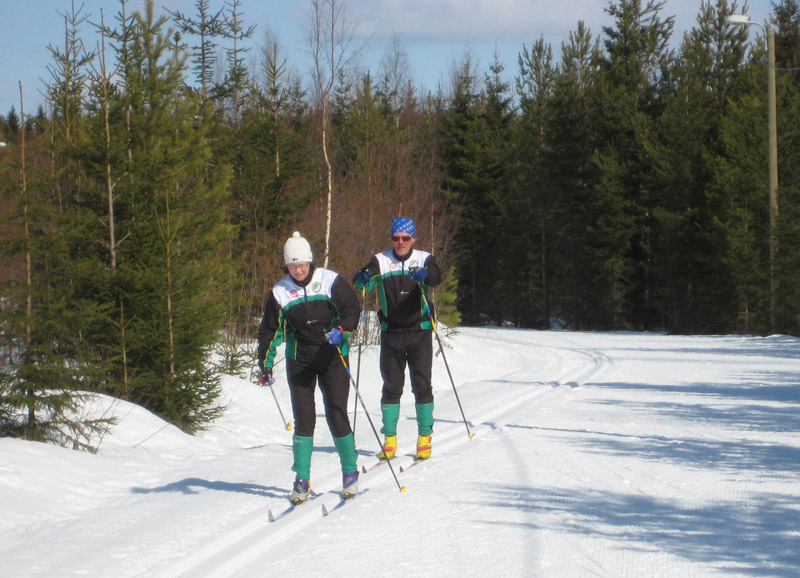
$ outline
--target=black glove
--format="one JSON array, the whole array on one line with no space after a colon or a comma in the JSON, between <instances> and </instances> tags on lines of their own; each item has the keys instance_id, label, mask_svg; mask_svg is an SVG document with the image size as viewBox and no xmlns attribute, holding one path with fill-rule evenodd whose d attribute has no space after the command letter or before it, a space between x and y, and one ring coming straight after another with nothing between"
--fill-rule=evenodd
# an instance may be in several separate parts
<instances>
[{"instance_id":1,"label":"black glove","mask_svg":"<svg viewBox=\"0 0 800 578\"><path fill-rule=\"evenodd\" d=\"M270 386L274 384L275 380L273 376L272 368L263 368L259 380L259 384L262 386L268 385Z\"/></svg>"}]
</instances>

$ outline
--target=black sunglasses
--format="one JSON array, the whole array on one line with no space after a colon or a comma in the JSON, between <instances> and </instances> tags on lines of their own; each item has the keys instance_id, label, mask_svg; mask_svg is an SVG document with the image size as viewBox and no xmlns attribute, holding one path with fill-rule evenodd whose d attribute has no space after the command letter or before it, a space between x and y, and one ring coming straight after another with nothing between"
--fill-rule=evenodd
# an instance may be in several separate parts
<instances>
[{"instance_id":1,"label":"black sunglasses","mask_svg":"<svg viewBox=\"0 0 800 578\"><path fill-rule=\"evenodd\" d=\"M393 242L397 242L401 241L405 242L409 242L412 238L411 236L392 236L391 238Z\"/></svg>"}]
</instances>

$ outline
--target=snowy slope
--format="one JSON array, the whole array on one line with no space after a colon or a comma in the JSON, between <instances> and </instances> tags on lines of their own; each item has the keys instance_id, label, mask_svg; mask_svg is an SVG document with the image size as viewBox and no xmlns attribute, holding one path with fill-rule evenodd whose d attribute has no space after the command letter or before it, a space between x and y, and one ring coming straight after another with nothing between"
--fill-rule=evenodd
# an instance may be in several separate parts
<instances>
[{"instance_id":1,"label":"snowy slope","mask_svg":"<svg viewBox=\"0 0 800 578\"><path fill-rule=\"evenodd\" d=\"M441 358L434 360L436 411L433 459L400 473L406 455L393 462L397 482L386 464L361 476L361 497L323 518L321 505L334 506L341 483L338 462L320 405L311 486L322 495L274 524L267 520L267 510L283 511L291 482L291 432L286 430L269 391L230 376L224 382L226 414L203 435L191 438L134 405L104 399L95 411L118 416L120 424L104 438L97 456L16 440L0 439L0 572L6 577L95 576L109 577L414 576L782 576L800 576L800 341L794 338L684 337L634 333L583 333L464 328L448 340L445 351L473 439L469 436ZM369 347L361 354L361 391L375 427L380 429L377 351ZM360 465L371 466L380 444L360 406L355 419ZM412 453L416 435L410 391L403 399L399 432L400 453ZM292 415L282 371L275 392L286 417Z\"/></svg>"}]
</instances>

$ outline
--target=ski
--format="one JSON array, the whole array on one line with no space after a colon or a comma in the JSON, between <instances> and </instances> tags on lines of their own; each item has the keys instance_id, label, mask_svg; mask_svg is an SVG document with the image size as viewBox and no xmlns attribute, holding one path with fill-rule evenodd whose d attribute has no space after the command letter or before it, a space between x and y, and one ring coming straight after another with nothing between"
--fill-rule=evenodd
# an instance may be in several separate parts
<instances>
[{"instance_id":1,"label":"ski","mask_svg":"<svg viewBox=\"0 0 800 578\"><path fill-rule=\"evenodd\" d=\"M291 503L291 505L284 510L274 515L271 509L268 510L268 518L271 523L277 521L287 515L291 513L296 509L303 506L308 502L316 498L322 494L312 493L308 500L301 502L295 503Z\"/></svg>"},{"instance_id":2,"label":"ski","mask_svg":"<svg viewBox=\"0 0 800 578\"><path fill-rule=\"evenodd\" d=\"M322 515L327 516L339 509L348 503L352 501L357 497L369 491L369 488L367 488L362 491L356 494L348 494L340 493L340 501L333 506L330 510L322 503Z\"/></svg>"},{"instance_id":3,"label":"ski","mask_svg":"<svg viewBox=\"0 0 800 578\"><path fill-rule=\"evenodd\" d=\"M393 461L400 462L405 462L407 457L412 459L411 463L407 465L399 465L398 467L400 472L406 471L420 462L427 461L427 458L418 459L414 456L400 457L393 458ZM387 460L381 460L367 467L362 465L361 472L364 474L375 470L387 462Z\"/></svg>"},{"instance_id":4,"label":"ski","mask_svg":"<svg viewBox=\"0 0 800 578\"><path fill-rule=\"evenodd\" d=\"M406 467L402 466L399 467L399 470L401 473L407 471L418 464L422 462L426 461L431 458L424 458L420 459L414 458L414 459L411 464Z\"/></svg>"},{"instance_id":5,"label":"ski","mask_svg":"<svg viewBox=\"0 0 800 578\"><path fill-rule=\"evenodd\" d=\"M379 460L368 468L367 467L362 465L361 473L365 474L374 470L386 463L387 460Z\"/></svg>"},{"instance_id":6,"label":"ski","mask_svg":"<svg viewBox=\"0 0 800 578\"><path fill-rule=\"evenodd\" d=\"M387 463L391 461L395 464L397 464L404 461L408 458L412 458L415 456L406 454L404 455L396 455L390 460L380 459L375 463L368 467L362 466L361 472L365 474L374 470ZM402 472L402 466L399 466L401 470Z\"/></svg>"}]
</instances>

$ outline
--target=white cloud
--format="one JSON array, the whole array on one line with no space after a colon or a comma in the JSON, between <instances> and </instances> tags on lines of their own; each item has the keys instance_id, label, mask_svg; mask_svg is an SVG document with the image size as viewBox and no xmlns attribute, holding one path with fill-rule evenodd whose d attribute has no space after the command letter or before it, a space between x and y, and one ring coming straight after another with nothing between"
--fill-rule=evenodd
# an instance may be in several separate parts
<instances>
[{"instance_id":1,"label":"white cloud","mask_svg":"<svg viewBox=\"0 0 800 578\"><path fill-rule=\"evenodd\" d=\"M351 17L361 16L362 30L369 34L382 37L394 34L416 41L443 43L467 38L479 41L500 41L512 38L523 39L534 39L549 32L564 32L574 28L579 20L583 20L591 27L599 32L599 26L606 16L603 9L606 4L603 0L566 0L558 3L524 0L392 0L376 1L354 0L348 8Z\"/></svg>"}]
</instances>

